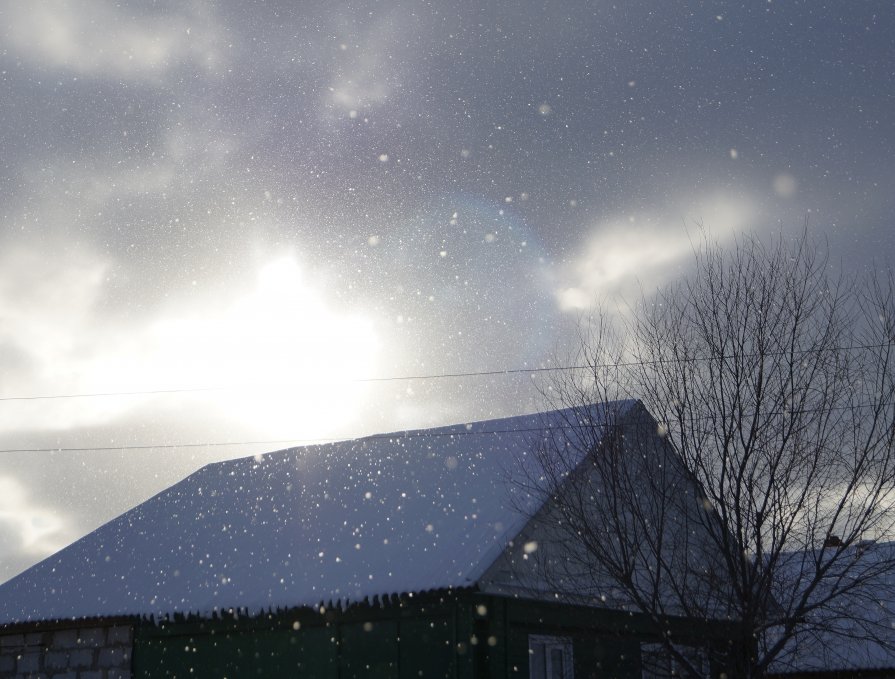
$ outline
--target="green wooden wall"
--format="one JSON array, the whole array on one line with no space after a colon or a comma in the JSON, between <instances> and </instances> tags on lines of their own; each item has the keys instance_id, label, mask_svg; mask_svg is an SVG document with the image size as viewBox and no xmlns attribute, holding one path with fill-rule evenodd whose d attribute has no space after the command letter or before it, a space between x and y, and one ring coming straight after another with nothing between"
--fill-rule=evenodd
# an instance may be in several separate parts
<instances>
[{"instance_id":1,"label":"green wooden wall","mask_svg":"<svg viewBox=\"0 0 895 679\"><path fill-rule=\"evenodd\" d=\"M484 595L469 591L394 599L383 605L319 611L306 609L251 618L242 617L213 620L179 620L158 625L146 622L135 630L134 678L144 679L212 677L309 677L325 679L436 677L446 679L529 677L529 634L562 636L572 638L576 679L615 677L629 679L640 678L640 642L656 638L655 626L641 616L615 611L581 608ZM721 640L725 627L684 620L668 621L677 637L690 636L694 641Z\"/></svg>"},{"instance_id":2,"label":"green wooden wall","mask_svg":"<svg viewBox=\"0 0 895 679\"><path fill-rule=\"evenodd\" d=\"M457 642L458 627L457 600L450 598L416 602L411 599L381 607L361 607L346 611L332 610L321 613L306 610L245 619L203 620L177 620L157 625L149 623L138 626L135 634L134 678L289 676L342 679L361 677L415 678L426 677L451 679L472 676L467 667L472 664L465 646Z\"/></svg>"}]
</instances>

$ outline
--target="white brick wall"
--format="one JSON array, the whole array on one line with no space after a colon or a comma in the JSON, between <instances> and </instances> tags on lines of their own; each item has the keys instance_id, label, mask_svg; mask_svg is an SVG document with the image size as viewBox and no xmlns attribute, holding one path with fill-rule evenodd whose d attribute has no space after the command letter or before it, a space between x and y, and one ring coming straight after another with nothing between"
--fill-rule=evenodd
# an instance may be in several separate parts
<instances>
[{"instance_id":1,"label":"white brick wall","mask_svg":"<svg viewBox=\"0 0 895 679\"><path fill-rule=\"evenodd\" d=\"M131 661L133 649L133 630L130 626L119 625L106 627L100 626L52 630L22 634L0 634L0 676L13 678L42 677L49 679L131 679Z\"/></svg>"}]
</instances>

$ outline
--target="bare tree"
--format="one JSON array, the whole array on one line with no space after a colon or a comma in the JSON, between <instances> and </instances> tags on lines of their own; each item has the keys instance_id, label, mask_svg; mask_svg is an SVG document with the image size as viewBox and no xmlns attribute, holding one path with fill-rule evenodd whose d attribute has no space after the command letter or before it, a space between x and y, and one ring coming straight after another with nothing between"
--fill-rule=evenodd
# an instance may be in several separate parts
<instances>
[{"instance_id":1,"label":"bare tree","mask_svg":"<svg viewBox=\"0 0 895 679\"><path fill-rule=\"evenodd\" d=\"M577 361L587 372L564 372L543 390L554 406L567 409L567 424L534 443L525 490L549 494L559 539L541 553L540 571L560 589L574 589L586 598L613 596L654 620L663 633L663 647L683 674L702 675L706 670L686 648L694 640L675 637L663 622L670 616L732 621L733 638L729 648L713 648L713 665L734 676L758 677L785 666L794 649L806 640L850 636L886 645L894 638L888 622L874 612L895 578L895 547L880 542L892 538L895 515L895 319L892 277L861 280L830 274L827 250L804 236L791 242L780 239L769 248L746 236L727 251L705 239L694 247L694 275L646 297L623 319L599 313L581 323ZM591 404L625 397L641 400L593 418Z\"/></svg>"}]
</instances>

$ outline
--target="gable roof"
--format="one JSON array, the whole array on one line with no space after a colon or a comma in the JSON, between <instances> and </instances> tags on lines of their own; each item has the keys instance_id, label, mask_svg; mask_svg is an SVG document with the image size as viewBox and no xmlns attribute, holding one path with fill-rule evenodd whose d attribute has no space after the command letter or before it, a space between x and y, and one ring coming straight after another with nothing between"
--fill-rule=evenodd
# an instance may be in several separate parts
<instances>
[{"instance_id":1,"label":"gable roof","mask_svg":"<svg viewBox=\"0 0 895 679\"><path fill-rule=\"evenodd\" d=\"M292 449L208 465L0 586L0 623L185 612L205 614L230 608L263 609L355 601L378 595L473 586L542 504L538 499L526 497L507 479L518 470L519 456L545 430L566 426L571 410L363 438L324 445ZM597 423L626 414L636 401L621 401L593 407L589 416Z\"/></svg>"}]
</instances>

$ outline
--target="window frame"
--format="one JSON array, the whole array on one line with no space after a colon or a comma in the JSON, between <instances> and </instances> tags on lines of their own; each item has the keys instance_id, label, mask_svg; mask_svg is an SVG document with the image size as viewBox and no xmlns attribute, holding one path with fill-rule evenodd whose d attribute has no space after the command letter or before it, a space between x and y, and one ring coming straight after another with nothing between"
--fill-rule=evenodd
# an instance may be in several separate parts
<instances>
[{"instance_id":1,"label":"window frame","mask_svg":"<svg viewBox=\"0 0 895 679\"><path fill-rule=\"evenodd\" d=\"M529 679L552 679L554 670L553 659L551 651L560 650L562 654L562 666L560 670L562 679L574 679L574 663L573 642L572 638L567 636L536 634L529 634L528 638L529 660ZM543 671L536 662L536 658L543 658Z\"/></svg>"}]
</instances>

